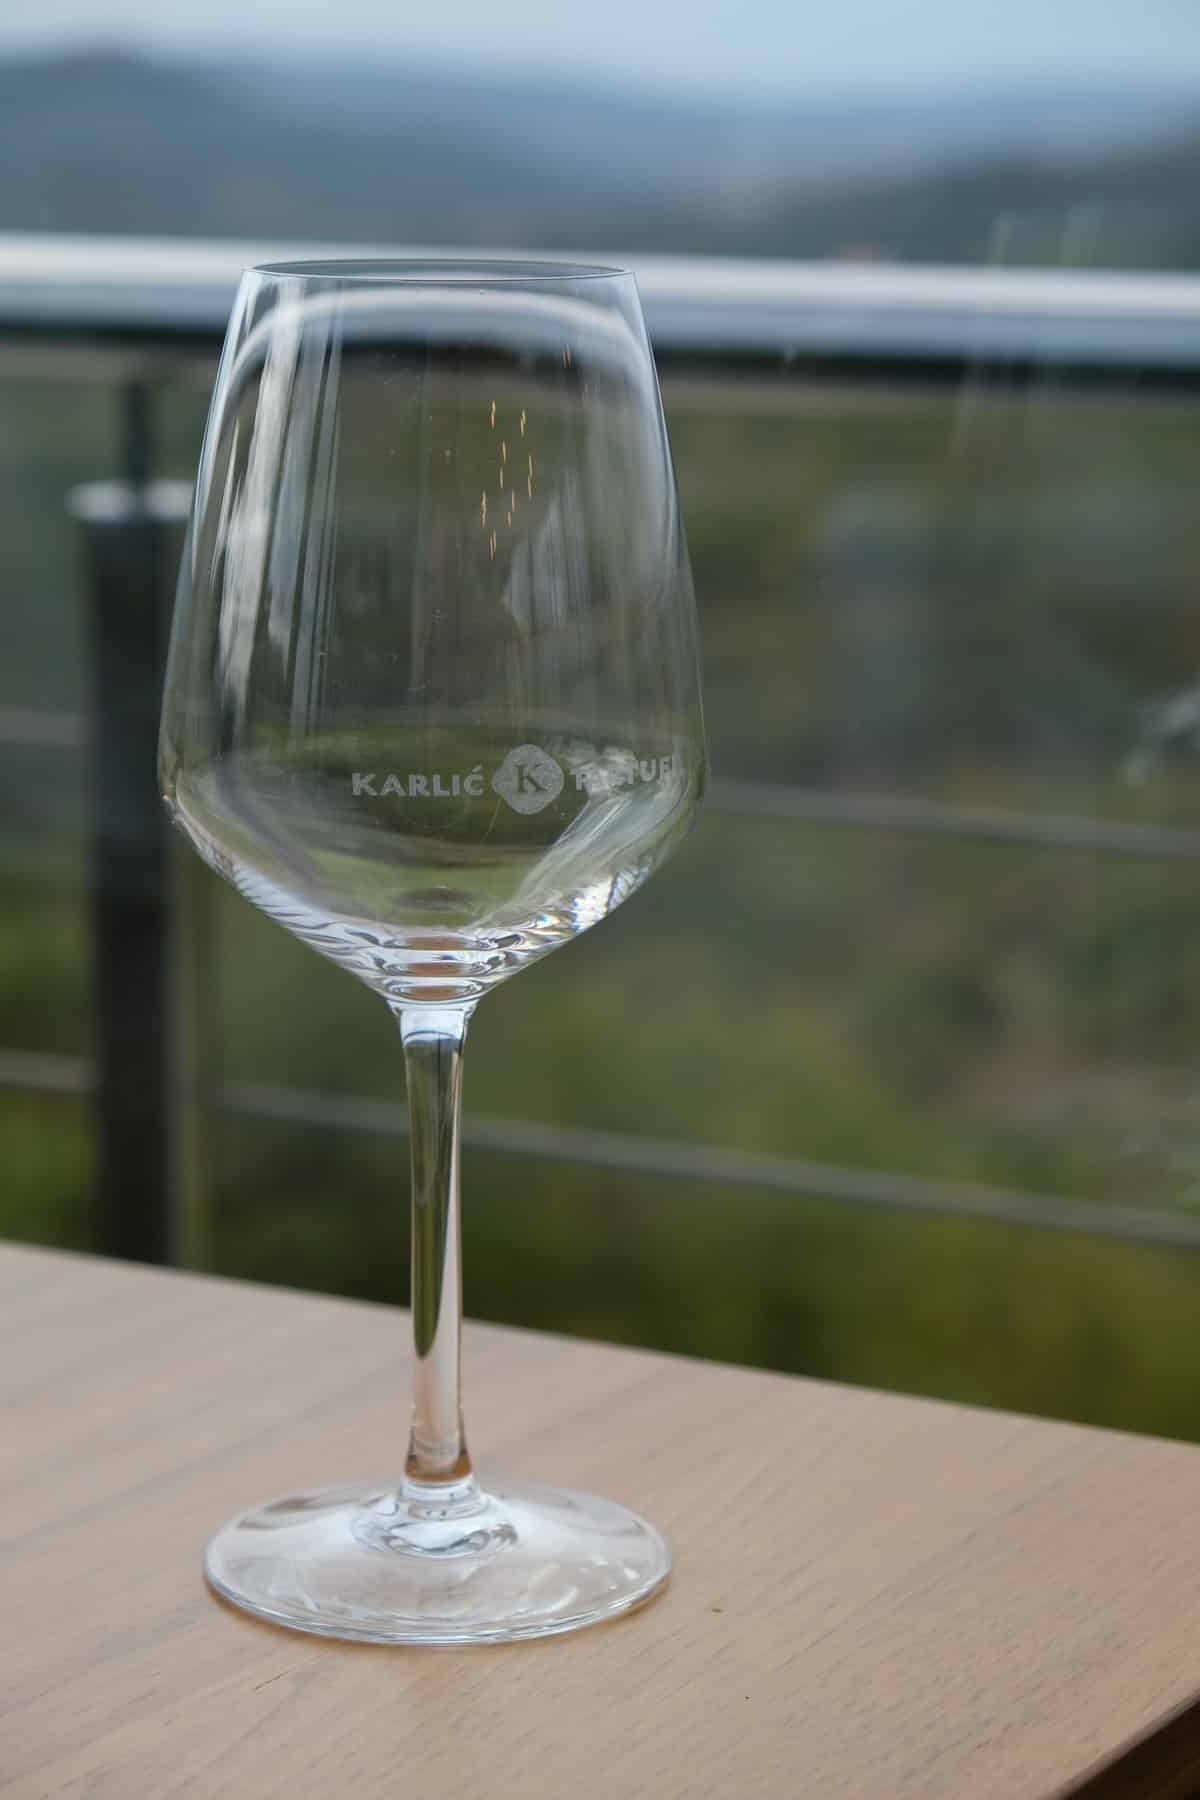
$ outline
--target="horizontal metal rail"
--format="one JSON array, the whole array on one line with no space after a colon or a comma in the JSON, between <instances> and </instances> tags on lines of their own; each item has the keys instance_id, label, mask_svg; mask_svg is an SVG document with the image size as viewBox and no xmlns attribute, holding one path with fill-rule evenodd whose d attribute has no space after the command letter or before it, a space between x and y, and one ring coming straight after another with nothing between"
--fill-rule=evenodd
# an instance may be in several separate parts
<instances>
[{"instance_id":1,"label":"horizontal metal rail","mask_svg":"<svg viewBox=\"0 0 1200 1800\"><path fill-rule=\"evenodd\" d=\"M852 792L770 783L718 779L712 783L707 796L708 809L738 817L879 830L894 833L943 837L1071 851L1178 860L1200 856L1200 829L1077 815L1040 814L949 804L917 797ZM0 707L0 743L72 751L86 748L90 733L85 715Z\"/></svg>"},{"instance_id":2,"label":"horizontal metal rail","mask_svg":"<svg viewBox=\"0 0 1200 1800\"><path fill-rule=\"evenodd\" d=\"M537 1122L466 1115L463 1127L464 1143L473 1148L653 1176L763 1189L894 1210L913 1211L1116 1238L1126 1241L1200 1249L1200 1222L1126 1206L1109 1206L968 1183L958 1183L795 1158ZM234 1084L223 1090L219 1105L232 1114L355 1132L407 1136L407 1111L394 1103L258 1084Z\"/></svg>"},{"instance_id":3,"label":"horizontal metal rail","mask_svg":"<svg viewBox=\"0 0 1200 1800\"><path fill-rule=\"evenodd\" d=\"M1185 860L1200 855L1200 830L1082 815L1011 811L945 803L914 797L789 786L782 784L719 780L713 782L707 798L711 808L738 816L1011 844L1059 850Z\"/></svg>"},{"instance_id":4,"label":"horizontal metal rail","mask_svg":"<svg viewBox=\"0 0 1200 1800\"><path fill-rule=\"evenodd\" d=\"M91 1064L85 1058L59 1054L0 1049L0 1089L74 1096L89 1096L94 1091L95 1079Z\"/></svg>"},{"instance_id":5,"label":"horizontal metal rail","mask_svg":"<svg viewBox=\"0 0 1200 1800\"><path fill-rule=\"evenodd\" d=\"M587 260L631 266L638 276L651 335L659 355L723 359L765 358L783 363L838 362L959 368L989 362L1039 368L1172 373L1180 378L1200 372L1200 278L1179 275L666 257L621 257L588 252ZM245 266L292 257L479 254L442 248L0 235L0 336L139 342L220 341L238 279Z\"/></svg>"},{"instance_id":6,"label":"horizontal metal rail","mask_svg":"<svg viewBox=\"0 0 1200 1800\"><path fill-rule=\"evenodd\" d=\"M463 1122L464 1143L472 1149L619 1171L627 1174L750 1188L883 1209L916 1212L1085 1235L1150 1246L1200 1250L1200 1220L1124 1205L1101 1205L1047 1195L759 1153L530 1121L468 1115ZM216 1108L232 1116L358 1134L408 1136L408 1117L404 1106L378 1100L269 1085L229 1084L213 1096ZM0 1054L0 1089L84 1096L92 1092L93 1074L85 1059L2 1050Z\"/></svg>"},{"instance_id":7,"label":"horizontal metal rail","mask_svg":"<svg viewBox=\"0 0 1200 1800\"><path fill-rule=\"evenodd\" d=\"M25 747L79 750L86 747L91 737L91 728L86 715L59 711L4 707L0 707L0 743Z\"/></svg>"}]
</instances>

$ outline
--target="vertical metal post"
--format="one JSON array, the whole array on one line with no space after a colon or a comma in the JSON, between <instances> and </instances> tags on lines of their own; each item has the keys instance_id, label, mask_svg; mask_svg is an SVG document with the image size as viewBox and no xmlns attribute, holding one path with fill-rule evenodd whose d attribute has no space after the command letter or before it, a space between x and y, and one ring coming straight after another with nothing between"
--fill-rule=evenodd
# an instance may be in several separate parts
<instances>
[{"instance_id":1,"label":"vertical metal post","mask_svg":"<svg viewBox=\"0 0 1200 1800\"><path fill-rule=\"evenodd\" d=\"M152 392L146 380L133 380L124 389L124 480L83 485L69 496L69 509L81 525L88 595L93 699L91 761L91 904L97 1119L96 1171L100 1248L111 1255L158 1263L174 1260L178 1249L171 1107L174 1067L171 1039L168 828L156 784L156 747L167 628L189 494L185 484L150 482Z\"/></svg>"}]
</instances>

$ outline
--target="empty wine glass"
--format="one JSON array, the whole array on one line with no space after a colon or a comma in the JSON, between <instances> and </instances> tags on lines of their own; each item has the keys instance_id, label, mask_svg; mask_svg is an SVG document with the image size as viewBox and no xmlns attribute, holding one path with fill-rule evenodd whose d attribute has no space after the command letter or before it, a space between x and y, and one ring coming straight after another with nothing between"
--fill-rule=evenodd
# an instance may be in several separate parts
<instances>
[{"instance_id":1,"label":"empty wine glass","mask_svg":"<svg viewBox=\"0 0 1200 1800\"><path fill-rule=\"evenodd\" d=\"M206 860L260 909L382 996L399 1024L406 1065L412 1160L412 1310L415 1369L411 1432L402 1476L282 1499L235 1518L209 1544L205 1571L216 1590L254 1614L315 1633L384 1642L495 1641L567 1630L630 1609L664 1584L671 1559L659 1531L620 1505L572 1492L476 1482L460 1413L459 1105L464 1034L475 1005L494 986L601 920L635 891L683 837L702 795L705 757L690 577L660 399L634 278L618 270L548 263L363 261L278 264L246 273L237 296L212 399L174 621L161 737L160 780L168 810Z\"/></svg>"}]
</instances>

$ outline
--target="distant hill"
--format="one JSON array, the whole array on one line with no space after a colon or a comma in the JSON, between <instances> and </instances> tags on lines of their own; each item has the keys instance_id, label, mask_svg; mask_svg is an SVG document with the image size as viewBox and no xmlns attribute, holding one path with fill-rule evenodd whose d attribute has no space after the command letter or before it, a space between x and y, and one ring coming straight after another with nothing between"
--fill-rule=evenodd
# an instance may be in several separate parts
<instances>
[{"instance_id":1,"label":"distant hill","mask_svg":"<svg viewBox=\"0 0 1200 1800\"><path fill-rule=\"evenodd\" d=\"M1168 144L1098 156L1048 159L1018 153L956 164L905 178L865 182L825 199L804 189L775 199L771 206L745 225L729 248L766 256L821 257L836 255L945 263L999 263L1200 270L1200 123Z\"/></svg>"},{"instance_id":2,"label":"distant hill","mask_svg":"<svg viewBox=\"0 0 1200 1800\"><path fill-rule=\"evenodd\" d=\"M1074 261L1187 269L1200 267L1200 82L1167 88L1038 89L889 101L809 100L786 107L674 100L565 82L501 80L424 68L305 63L261 65L188 64L101 50L0 62L0 229L329 239L549 248L588 245L790 256L865 254L912 260Z\"/></svg>"}]
</instances>

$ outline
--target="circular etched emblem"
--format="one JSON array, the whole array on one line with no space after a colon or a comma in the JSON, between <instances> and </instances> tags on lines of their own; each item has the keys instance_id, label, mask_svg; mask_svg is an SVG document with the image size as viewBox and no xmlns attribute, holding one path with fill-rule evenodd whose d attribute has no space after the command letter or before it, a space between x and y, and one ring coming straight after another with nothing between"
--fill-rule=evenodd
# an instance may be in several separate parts
<instances>
[{"instance_id":1,"label":"circular etched emblem","mask_svg":"<svg viewBox=\"0 0 1200 1800\"><path fill-rule=\"evenodd\" d=\"M564 782L562 770L553 757L536 745L524 744L513 749L507 754L491 780L493 788L518 814L535 814L552 802L561 792Z\"/></svg>"}]
</instances>

